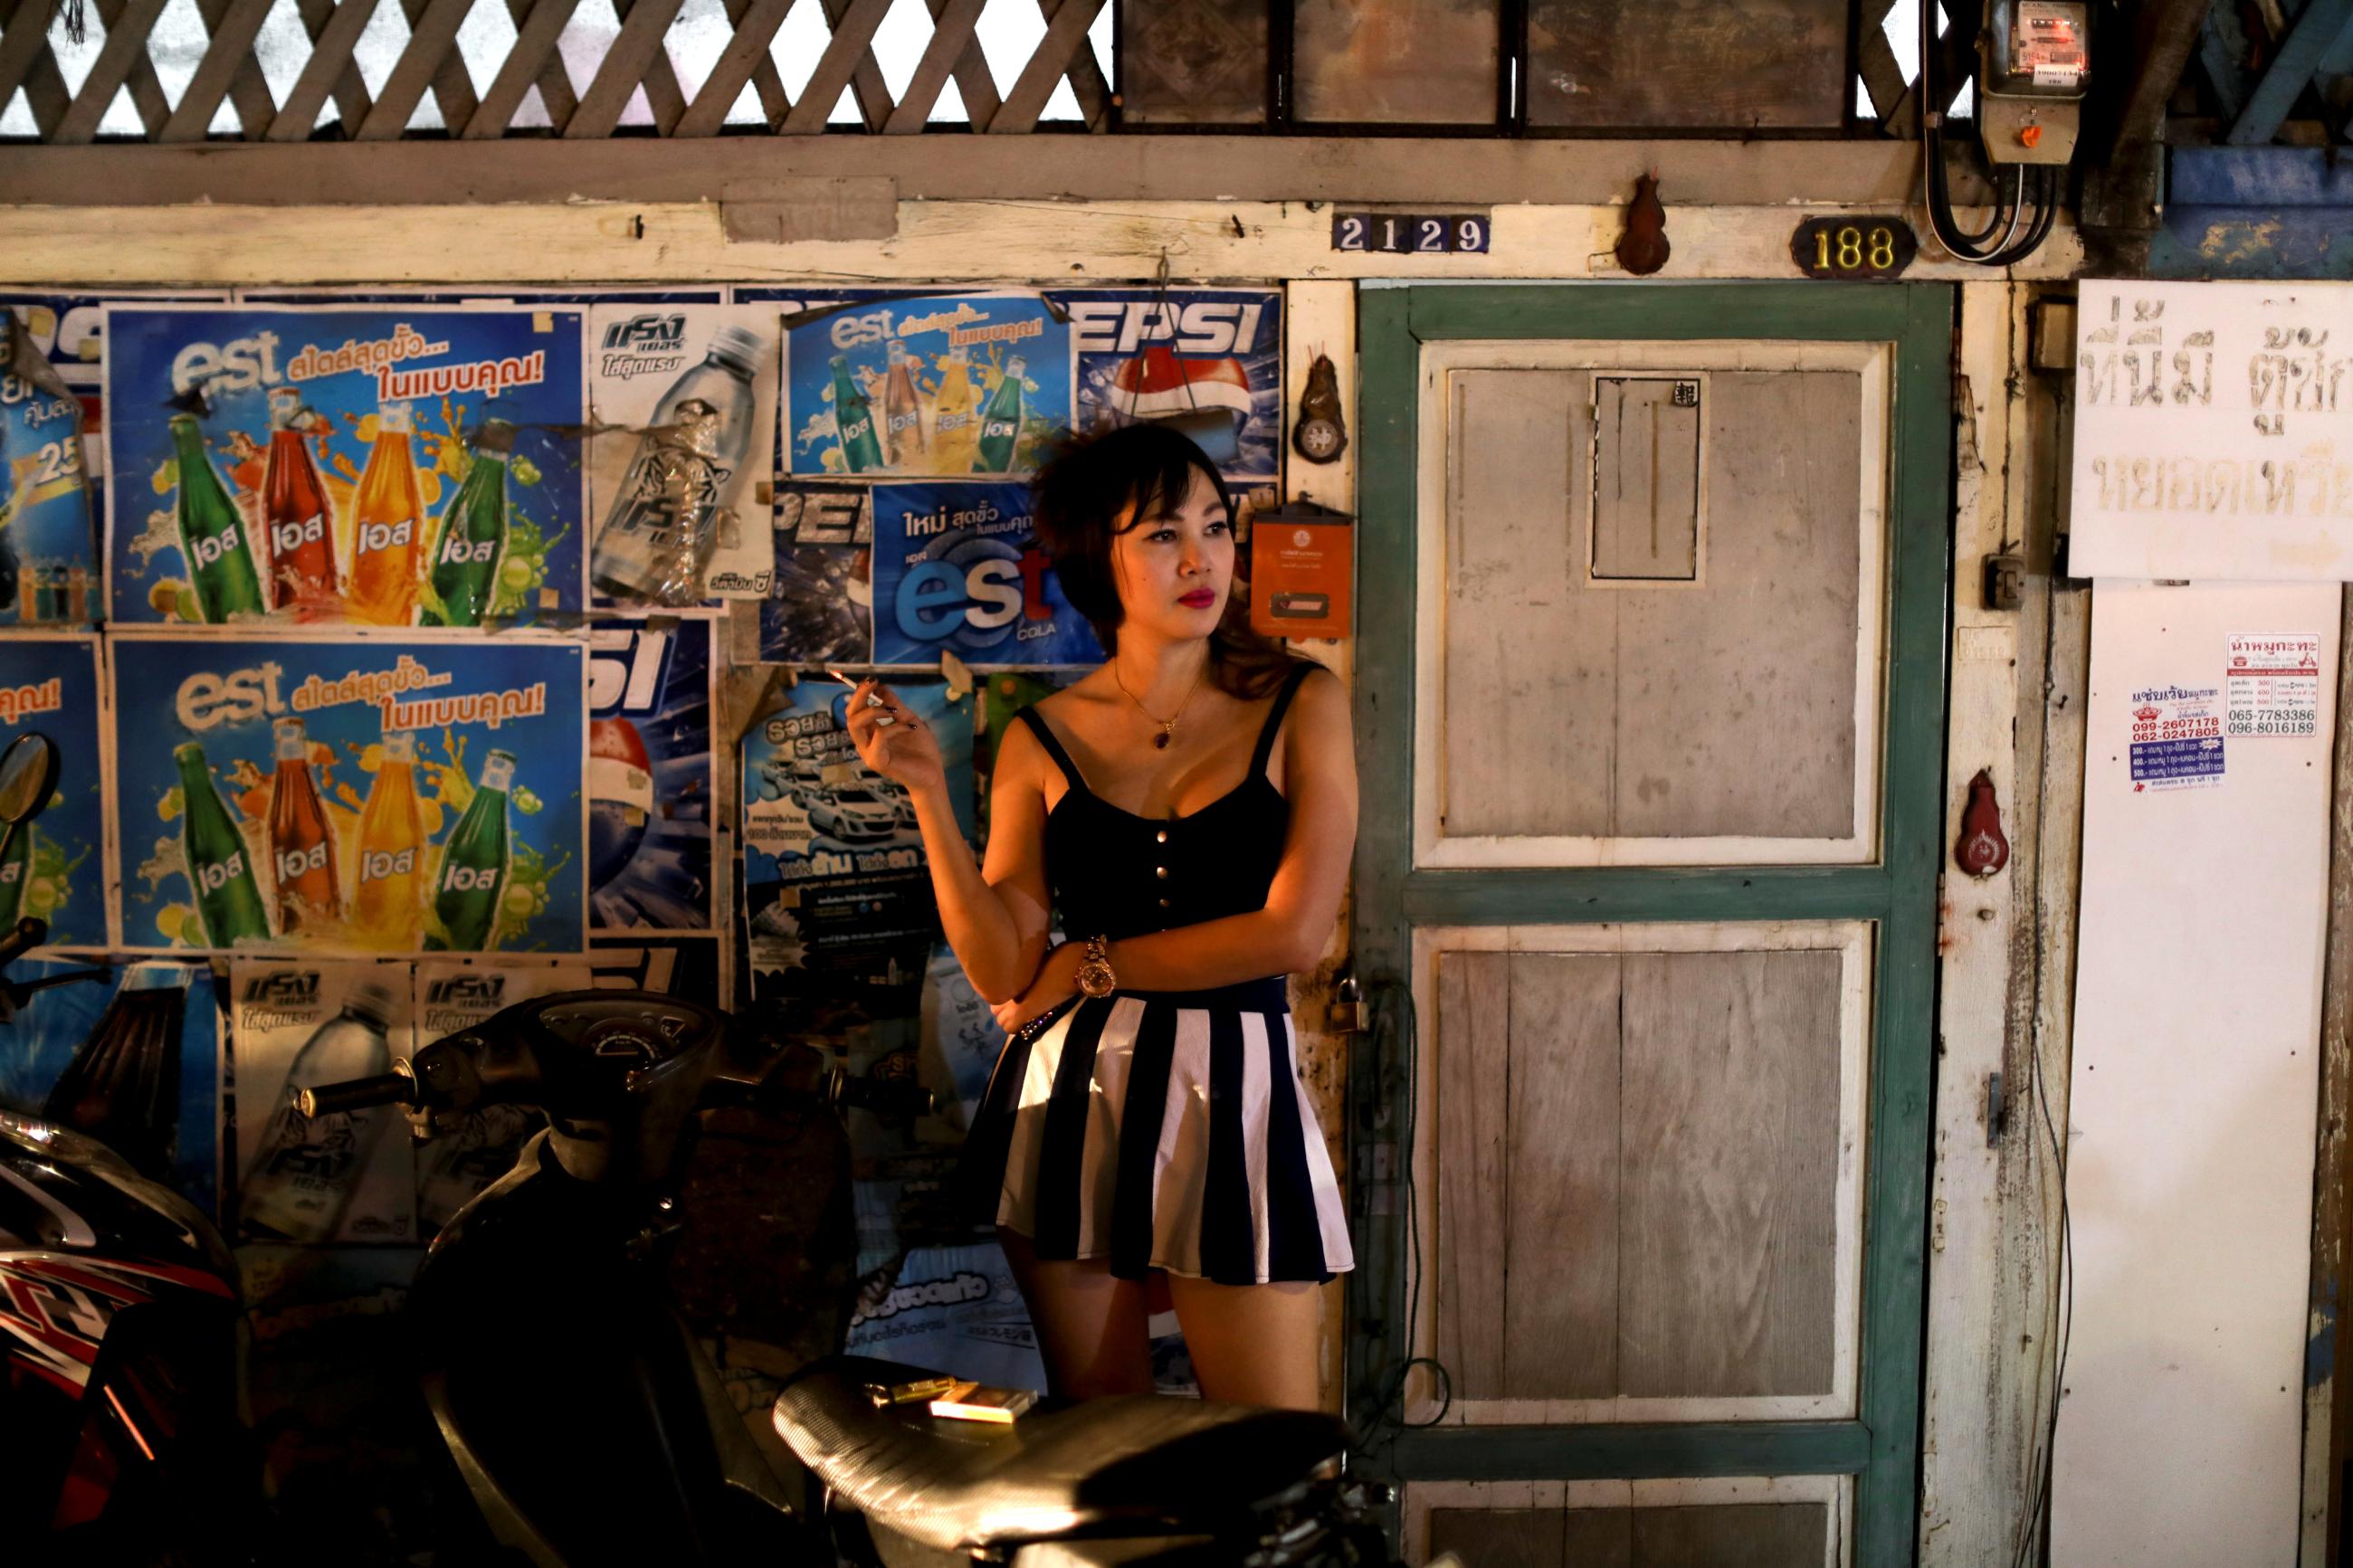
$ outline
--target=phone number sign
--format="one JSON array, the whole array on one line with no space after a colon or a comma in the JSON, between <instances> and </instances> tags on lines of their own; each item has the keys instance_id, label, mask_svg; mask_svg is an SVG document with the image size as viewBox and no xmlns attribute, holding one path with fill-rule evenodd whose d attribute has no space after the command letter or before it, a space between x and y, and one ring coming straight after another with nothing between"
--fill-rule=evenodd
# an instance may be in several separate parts
<instances>
[{"instance_id":1,"label":"phone number sign","mask_svg":"<svg viewBox=\"0 0 2353 1568\"><path fill-rule=\"evenodd\" d=\"M2225 732L2233 738L2307 737L2316 736L2319 691L2319 633L2295 634L2232 634L2229 638L2226 671Z\"/></svg>"}]
</instances>

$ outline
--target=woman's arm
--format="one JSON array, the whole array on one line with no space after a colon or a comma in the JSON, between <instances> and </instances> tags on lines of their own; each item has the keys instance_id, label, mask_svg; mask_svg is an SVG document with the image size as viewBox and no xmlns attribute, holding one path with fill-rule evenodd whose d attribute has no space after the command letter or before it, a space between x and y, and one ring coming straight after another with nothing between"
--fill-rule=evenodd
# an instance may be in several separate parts
<instances>
[{"instance_id":1,"label":"woman's arm","mask_svg":"<svg viewBox=\"0 0 2353 1568\"><path fill-rule=\"evenodd\" d=\"M1207 989L1311 969L1321 960L1337 920L1353 858L1357 808L1357 789L1347 696L1336 677L1322 671L1307 677L1293 699L1284 742L1284 782L1291 810L1284 850L1262 910L1110 942L1109 958L1121 988L1151 991ZM1012 1028L1074 993L1082 945L1075 940L1054 951L1028 991L999 1013Z\"/></svg>"},{"instance_id":2,"label":"woman's arm","mask_svg":"<svg viewBox=\"0 0 2353 1568\"><path fill-rule=\"evenodd\" d=\"M944 935L979 996L999 1004L1020 994L1037 974L1045 953L1049 918L1043 853L1042 751L1018 723L1000 746L992 786L990 833L985 868L976 868L956 819L934 736L889 689L871 681L860 686L849 705L849 731L866 766L905 785L913 802ZM869 709L863 699L870 690L883 697L885 708Z\"/></svg>"}]
</instances>

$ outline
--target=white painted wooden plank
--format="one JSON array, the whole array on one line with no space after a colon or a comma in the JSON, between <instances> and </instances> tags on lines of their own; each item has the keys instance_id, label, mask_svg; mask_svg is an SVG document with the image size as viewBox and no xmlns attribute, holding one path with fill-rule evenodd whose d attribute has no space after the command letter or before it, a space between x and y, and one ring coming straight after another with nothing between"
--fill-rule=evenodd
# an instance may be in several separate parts
<instances>
[{"instance_id":1,"label":"white painted wooden plank","mask_svg":"<svg viewBox=\"0 0 2353 1568\"><path fill-rule=\"evenodd\" d=\"M2223 739L2221 773L2211 787L2147 788L2135 776L2130 734L2147 691L2214 689L2220 716L2228 637L2242 633L2316 635L2322 669L2336 671L2340 591L2334 584L2154 585L2101 582L2094 608L2068 1192L2073 1222L2073 1324L2052 1476L2052 1561L2073 1565L2289 1563L2295 1555L2317 1067L2334 680L2321 681L2316 736Z\"/></svg>"},{"instance_id":2,"label":"white painted wooden plank","mask_svg":"<svg viewBox=\"0 0 2353 1568\"><path fill-rule=\"evenodd\" d=\"M715 204L684 202L404 206L396 227L363 207L79 207L66 229L35 209L0 205L0 280L252 284L806 279L817 276L917 281L1022 279L1039 274L1040 233L1054 235L1053 275L1060 282L1152 279L1166 254L1174 280L1445 278L1535 280L1558 277L1563 256L1617 230L1620 208L1509 206L1495 210L1493 251L1425 258L1333 252L1329 209L1312 212L1302 203L1100 203L950 201L901 204L900 233L886 246L866 239L751 243L728 241ZM1778 279L1787 275L1789 207L1683 209L1667 277ZM2020 276L2060 276L2081 261L2081 245L2063 224ZM1924 259L1910 277L1957 279L1964 269ZM451 248L444 237L460 226L481 242ZM218 236L233 224L240 243L225 247Z\"/></svg>"}]
</instances>

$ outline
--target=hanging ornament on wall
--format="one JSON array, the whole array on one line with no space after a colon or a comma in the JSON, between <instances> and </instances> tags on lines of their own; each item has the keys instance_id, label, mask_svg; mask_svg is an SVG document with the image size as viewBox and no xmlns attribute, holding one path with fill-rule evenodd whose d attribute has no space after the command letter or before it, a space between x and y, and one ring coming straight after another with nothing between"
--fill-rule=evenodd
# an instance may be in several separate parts
<instances>
[{"instance_id":1,"label":"hanging ornament on wall","mask_svg":"<svg viewBox=\"0 0 2353 1568\"><path fill-rule=\"evenodd\" d=\"M1319 464L1334 462L1344 453L1348 440L1335 367L1327 355L1318 354L1311 365L1293 430L1292 447L1303 459Z\"/></svg>"},{"instance_id":2,"label":"hanging ornament on wall","mask_svg":"<svg viewBox=\"0 0 2353 1568\"><path fill-rule=\"evenodd\" d=\"M1665 212L1658 193L1657 176L1646 174L1637 177L1634 195L1626 211L1624 227L1614 252L1618 261L1629 273L1646 277L1662 269L1671 256L1671 247L1664 232Z\"/></svg>"}]
</instances>

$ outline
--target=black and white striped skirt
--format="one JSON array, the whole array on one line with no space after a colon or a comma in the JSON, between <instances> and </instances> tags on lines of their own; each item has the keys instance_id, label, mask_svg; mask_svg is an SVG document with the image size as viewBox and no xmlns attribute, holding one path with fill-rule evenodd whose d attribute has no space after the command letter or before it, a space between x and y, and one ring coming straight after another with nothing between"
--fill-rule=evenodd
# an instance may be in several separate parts
<instances>
[{"instance_id":1,"label":"black and white striped skirt","mask_svg":"<svg viewBox=\"0 0 2353 1568\"><path fill-rule=\"evenodd\" d=\"M1343 1205L1324 1141L1299 1079L1284 983L1279 977L1212 992L1119 992L1102 999L1080 998L1010 1038L992 1074L969 1142L967 1172L978 1186L975 1198L995 1193L994 1223L1031 1237L1041 1259L1109 1258L1112 1274L1139 1279L1152 1268L1229 1284L1325 1279L1354 1266Z\"/></svg>"}]
</instances>

